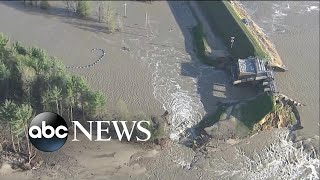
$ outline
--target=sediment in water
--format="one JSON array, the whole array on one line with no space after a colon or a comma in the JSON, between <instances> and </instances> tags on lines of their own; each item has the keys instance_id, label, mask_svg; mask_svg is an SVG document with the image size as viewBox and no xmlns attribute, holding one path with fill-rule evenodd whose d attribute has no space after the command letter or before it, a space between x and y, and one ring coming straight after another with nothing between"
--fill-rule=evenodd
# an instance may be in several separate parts
<instances>
[{"instance_id":1,"label":"sediment in water","mask_svg":"<svg viewBox=\"0 0 320 180\"><path fill-rule=\"evenodd\" d=\"M248 28L252 34L256 37L259 43L263 48L268 55L270 59L269 60L271 66L278 68L282 70L287 70L287 69L281 58L276 49L274 45L269 39L267 36L258 25L254 22L250 16L242 6L240 2L238 1L231 1L231 4L233 8L240 17L242 19L246 19L250 22L249 26L251 27L249 28Z\"/></svg>"}]
</instances>

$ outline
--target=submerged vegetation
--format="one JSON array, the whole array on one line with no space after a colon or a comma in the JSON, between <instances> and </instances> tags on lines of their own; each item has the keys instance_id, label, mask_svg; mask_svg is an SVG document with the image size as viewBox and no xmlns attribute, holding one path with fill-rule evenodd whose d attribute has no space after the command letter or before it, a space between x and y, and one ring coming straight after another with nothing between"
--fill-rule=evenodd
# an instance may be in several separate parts
<instances>
[{"instance_id":1,"label":"submerged vegetation","mask_svg":"<svg viewBox=\"0 0 320 180\"><path fill-rule=\"evenodd\" d=\"M49 9L50 7L49 1L47 0L42 0L41 2L40 0L40 5L39 5L41 9Z\"/></svg>"},{"instance_id":2,"label":"submerged vegetation","mask_svg":"<svg viewBox=\"0 0 320 180\"><path fill-rule=\"evenodd\" d=\"M106 24L107 29L110 33L114 32L117 28L117 14L115 10L115 9L111 3L111 1L103 1L99 3L98 12L98 18L100 23L103 22ZM121 28L119 27L118 27L119 29Z\"/></svg>"},{"instance_id":3,"label":"submerged vegetation","mask_svg":"<svg viewBox=\"0 0 320 180\"><path fill-rule=\"evenodd\" d=\"M77 14L81 16L82 17L88 17L90 15L91 11L90 1L86 1L80 0L81 1L77 1L76 6L76 10Z\"/></svg>"},{"instance_id":4,"label":"submerged vegetation","mask_svg":"<svg viewBox=\"0 0 320 180\"><path fill-rule=\"evenodd\" d=\"M210 57L206 49L205 43L206 43L205 35L204 35L202 26L200 22L196 26L192 28L192 34L195 48L197 56L203 63L212 66L216 66L219 64L218 60L212 57Z\"/></svg>"}]
</instances>

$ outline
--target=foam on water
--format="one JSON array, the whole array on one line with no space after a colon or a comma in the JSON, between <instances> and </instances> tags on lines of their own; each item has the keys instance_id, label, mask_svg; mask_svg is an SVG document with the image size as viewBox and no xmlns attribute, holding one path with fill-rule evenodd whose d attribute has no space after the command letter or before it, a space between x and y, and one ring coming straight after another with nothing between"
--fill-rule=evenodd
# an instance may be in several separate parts
<instances>
[{"instance_id":1,"label":"foam on water","mask_svg":"<svg viewBox=\"0 0 320 180\"><path fill-rule=\"evenodd\" d=\"M272 18L272 32L283 33L285 33L287 28L288 28L287 26L283 24L283 21L284 19L288 14L284 12L288 12L290 9L290 5L288 3L284 3L278 4L274 3L272 7L273 11Z\"/></svg>"},{"instance_id":2,"label":"foam on water","mask_svg":"<svg viewBox=\"0 0 320 180\"><path fill-rule=\"evenodd\" d=\"M181 64L192 62L191 57L178 47L182 45L170 39L155 44L159 30L151 28L148 40L131 39L127 42L129 47L137 47L134 53L131 54L135 59L140 60L152 71L152 82L154 89L153 93L155 98L164 106L162 107L170 112L171 118L170 137L174 140L179 140L180 136L189 128L198 123L202 118L205 113L203 105L200 96L197 91L197 80L199 76L208 77L216 75L209 67L203 65L197 64L191 69L199 74L191 76L185 76L181 74L182 70ZM240 150L237 152L237 161L231 162L220 160L213 163L210 170L218 177L226 178L257 179L265 179L282 178L284 179L319 178L318 169L319 171L319 159L315 158L313 153L304 152L303 146L297 147L295 143L288 139L288 131L282 131L274 136L278 136L278 141L274 142L270 147L266 147L262 152L258 152L252 157ZM294 7L288 2L272 6L272 16L268 23L272 23L273 31L285 32L287 27L283 25L283 21L288 15L288 10ZM173 151L169 154L174 162L184 167L190 167L191 161L181 153L173 153L177 151ZM151 26L157 24L150 20Z\"/></svg>"},{"instance_id":3,"label":"foam on water","mask_svg":"<svg viewBox=\"0 0 320 180\"><path fill-rule=\"evenodd\" d=\"M285 130L279 130L274 135L278 137L270 146L264 148L261 152L257 152L252 155L246 154L244 150L238 149L235 162L229 162L222 160L215 160L211 164L213 172L217 174L218 177L244 179L319 179L320 162L319 157L314 151L309 152L305 151L301 141L294 143L289 137L289 131Z\"/></svg>"},{"instance_id":4,"label":"foam on water","mask_svg":"<svg viewBox=\"0 0 320 180\"><path fill-rule=\"evenodd\" d=\"M190 57L184 54L174 47L160 48L157 45L149 44L146 48L138 50L139 58L153 71L152 78L153 76L154 97L162 104L164 109L169 111L171 116L171 133L170 137L175 140L179 140L180 135L187 129L195 125L198 121L202 119L203 107L198 94L197 95L196 80L194 77L185 77L180 75L181 70L180 63L183 62L190 61ZM140 41L136 41L136 46L141 46Z\"/></svg>"},{"instance_id":5,"label":"foam on water","mask_svg":"<svg viewBox=\"0 0 320 180\"><path fill-rule=\"evenodd\" d=\"M169 111L171 123L170 130L170 138L178 141L181 136L186 130L199 122L204 114L204 108L197 90L197 77L187 76L182 75L182 63L188 63L192 64L190 55L185 53L184 43L180 44L176 41L184 38L180 32L176 39L168 39L158 42L157 37L160 33L158 22L154 20L150 17L149 22L150 26L149 31L148 38L143 40L135 39L129 41L133 47L138 47L136 52L132 55L136 59L140 60L153 72L152 77L152 82L154 89L153 93L155 98L162 104L165 110ZM185 10L186 16L190 16L187 23L191 26L194 21L190 10ZM207 68L201 65L195 65L192 71L201 72L201 68ZM189 8L186 4L181 2L180 8Z\"/></svg>"},{"instance_id":6,"label":"foam on water","mask_svg":"<svg viewBox=\"0 0 320 180\"><path fill-rule=\"evenodd\" d=\"M308 12L313 11L319 11L319 7L317 6L309 6L311 7L307 7L307 10Z\"/></svg>"},{"instance_id":7,"label":"foam on water","mask_svg":"<svg viewBox=\"0 0 320 180\"><path fill-rule=\"evenodd\" d=\"M295 27L291 27L285 22L287 17L294 14L318 13L319 9L319 2L313 2L291 1L276 1L274 2L252 2L248 3L244 2L241 3L245 8L250 15L259 15L258 19L261 21L259 25L264 29L264 31L267 35L271 35L275 33L285 33Z\"/></svg>"},{"instance_id":8,"label":"foam on water","mask_svg":"<svg viewBox=\"0 0 320 180\"><path fill-rule=\"evenodd\" d=\"M278 140L269 146L264 148L264 150L257 152L252 156L252 154L239 150L237 156L238 161L234 162L227 162L223 160L217 160L211 163L214 171L219 177L235 179L319 179L319 155L312 151L306 151L305 147L311 148L311 143L305 141L295 143L289 139L289 132L285 130L281 130L273 135L278 136ZM246 9L249 9L249 14L255 17L257 24L263 27L268 35L272 34L275 35L281 33L292 33L296 29L300 30L301 27L296 27L292 17L296 17L301 18L300 14L318 13L319 6L319 2L297 2L293 1L287 2L281 2L243 2ZM318 142L319 142L319 136L314 135Z\"/></svg>"}]
</instances>

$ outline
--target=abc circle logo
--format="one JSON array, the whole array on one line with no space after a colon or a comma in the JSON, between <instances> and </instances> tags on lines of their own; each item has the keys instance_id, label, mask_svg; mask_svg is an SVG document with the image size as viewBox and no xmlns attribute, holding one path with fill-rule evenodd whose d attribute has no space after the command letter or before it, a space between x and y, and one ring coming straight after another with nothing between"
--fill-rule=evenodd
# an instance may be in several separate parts
<instances>
[{"instance_id":1,"label":"abc circle logo","mask_svg":"<svg viewBox=\"0 0 320 180\"><path fill-rule=\"evenodd\" d=\"M62 147L65 143L67 139L68 135L68 127L66 121L59 115L55 113L49 112L44 112L42 113L37 115L31 122L29 126L29 139L30 141L33 145L35 147L39 150L46 152L51 152L56 151Z\"/></svg>"}]
</instances>

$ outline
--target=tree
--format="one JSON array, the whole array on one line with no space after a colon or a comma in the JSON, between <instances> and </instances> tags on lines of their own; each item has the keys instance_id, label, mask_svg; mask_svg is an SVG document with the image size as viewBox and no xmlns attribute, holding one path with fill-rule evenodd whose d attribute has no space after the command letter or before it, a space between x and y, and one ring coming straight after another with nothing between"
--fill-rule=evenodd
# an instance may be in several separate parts
<instances>
[{"instance_id":1,"label":"tree","mask_svg":"<svg viewBox=\"0 0 320 180\"><path fill-rule=\"evenodd\" d=\"M12 123L15 119L15 115L17 107L17 106L13 101L9 100L5 100L4 104L1 106L0 111L0 116L3 122L4 120L9 126L11 137L11 138L13 149L16 153L16 148L14 140L14 136L12 127Z\"/></svg>"},{"instance_id":2,"label":"tree","mask_svg":"<svg viewBox=\"0 0 320 180\"><path fill-rule=\"evenodd\" d=\"M104 10L103 12L105 4L106 1L99 1L98 6L98 19L100 24L103 20L104 18Z\"/></svg>"},{"instance_id":3,"label":"tree","mask_svg":"<svg viewBox=\"0 0 320 180\"><path fill-rule=\"evenodd\" d=\"M9 76L10 78L10 72L6 65L0 60L0 82L6 80Z\"/></svg>"},{"instance_id":4,"label":"tree","mask_svg":"<svg viewBox=\"0 0 320 180\"><path fill-rule=\"evenodd\" d=\"M62 99L62 95L61 92L62 90L56 86L55 85L52 89L48 89L50 90L49 92L51 93L51 97L54 99L51 99L55 102L56 106L56 110L57 114L61 113L63 113L59 111L59 101L63 100Z\"/></svg>"},{"instance_id":5,"label":"tree","mask_svg":"<svg viewBox=\"0 0 320 180\"><path fill-rule=\"evenodd\" d=\"M14 42L12 48L13 51L21 55L25 55L24 56L28 54L26 53L28 53L26 48L23 47L20 43L21 42Z\"/></svg>"},{"instance_id":6,"label":"tree","mask_svg":"<svg viewBox=\"0 0 320 180\"><path fill-rule=\"evenodd\" d=\"M75 80L71 77L73 76L68 75L66 76L67 84L66 82L67 92L66 103L68 106L68 115L70 122L73 121L73 109L75 105L76 101L76 86L73 80Z\"/></svg>"},{"instance_id":7,"label":"tree","mask_svg":"<svg viewBox=\"0 0 320 180\"><path fill-rule=\"evenodd\" d=\"M55 85L52 89L51 86L48 90L43 93L42 97L42 101L43 105L45 108L47 110L52 108L51 105L53 102L55 105L57 115L58 114L63 112L60 112L59 103L61 106L60 102L62 99L62 93L61 95L62 90L56 86ZM61 113L60 115L62 115Z\"/></svg>"},{"instance_id":8,"label":"tree","mask_svg":"<svg viewBox=\"0 0 320 180\"><path fill-rule=\"evenodd\" d=\"M49 9L50 7L50 5L48 1L46 0L41 0L40 3L40 8L43 9Z\"/></svg>"},{"instance_id":9,"label":"tree","mask_svg":"<svg viewBox=\"0 0 320 180\"><path fill-rule=\"evenodd\" d=\"M42 49L34 47L33 47L28 50L29 57L30 55L31 60L28 65L35 69L37 75L40 75L38 74L49 72L50 68L51 68L51 64L52 62L48 60L48 56L46 52Z\"/></svg>"},{"instance_id":10,"label":"tree","mask_svg":"<svg viewBox=\"0 0 320 180\"><path fill-rule=\"evenodd\" d=\"M107 28L109 31L110 32L114 32L116 28L116 14L114 9L111 5L111 1L110 1L106 2L106 3L104 7L104 13L103 11L105 21L106 23Z\"/></svg>"},{"instance_id":11,"label":"tree","mask_svg":"<svg viewBox=\"0 0 320 180\"><path fill-rule=\"evenodd\" d=\"M105 107L106 100L104 96L101 92L97 92L87 91L84 94L83 98L84 98L85 108L87 112L87 114L94 118L95 117L101 117L103 113L104 105Z\"/></svg>"},{"instance_id":12,"label":"tree","mask_svg":"<svg viewBox=\"0 0 320 180\"><path fill-rule=\"evenodd\" d=\"M47 91L42 94L41 97L42 101L41 101L43 108L44 111L49 111L51 110L51 106L52 98L50 93L48 89Z\"/></svg>"},{"instance_id":13,"label":"tree","mask_svg":"<svg viewBox=\"0 0 320 180\"><path fill-rule=\"evenodd\" d=\"M29 120L31 119L33 111L31 105L27 104L22 104L19 106L12 101L10 100L6 100L2 106L0 108L0 120L5 121L9 124L10 130L11 138L13 149L16 152L21 152L21 148L20 139L23 133L27 141L27 146L29 157L30 159L31 154L30 143L29 145L28 128ZM16 147L15 142L15 138L17 141L17 146L19 147Z\"/></svg>"},{"instance_id":14,"label":"tree","mask_svg":"<svg viewBox=\"0 0 320 180\"><path fill-rule=\"evenodd\" d=\"M3 51L5 47L9 41L10 40L6 37L5 37L3 33L0 33L0 52Z\"/></svg>"},{"instance_id":15,"label":"tree","mask_svg":"<svg viewBox=\"0 0 320 180\"><path fill-rule=\"evenodd\" d=\"M88 1L84 1L82 0L77 2L76 11L78 14L79 15L82 17L88 17L90 14L91 7L90 6L90 2Z\"/></svg>"},{"instance_id":16,"label":"tree","mask_svg":"<svg viewBox=\"0 0 320 180\"><path fill-rule=\"evenodd\" d=\"M120 99L116 104L116 110L115 110L117 114L119 120L123 120L128 121L130 117L130 113L125 102L124 101Z\"/></svg>"},{"instance_id":17,"label":"tree","mask_svg":"<svg viewBox=\"0 0 320 180\"><path fill-rule=\"evenodd\" d=\"M66 10L69 12L76 12L77 7L76 9L76 3L77 5L76 1L64 0L64 2L66 6Z\"/></svg>"},{"instance_id":18,"label":"tree","mask_svg":"<svg viewBox=\"0 0 320 180\"><path fill-rule=\"evenodd\" d=\"M11 74L10 71L4 63L0 60L0 87L4 87L0 89L0 95L4 97L8 96L7 95L8 89L8 82ZM1 101L1 97L0 99Z\"/></svg>"},{"instance_id":19,"label":"tree","mask_svg":"<svg viewBox=\"0 0 320 180\"><path fill-rule=\"evenodd\" d=\"M32 154L31 149L31 147L29 143L28 128L29 120L32 118L33 114L33 110L30 104L23 104L17 108L15 117L16 117L15 127L17 130L17 136L18 136L24 133L24 135L26 139L28 153L29 161L30 159ZM18 141L19 143L19 139L18 137Z\"/></svg>"},{"instance_id":20,"label":"tree","mask_svg":"<svg viewBox=\"0 0 320 180\"><path fill-rule=\"evenodd\" d=\"M89 88L86 82L84 77L80 76L78 76L72 75L72 82L74 86L75 94L75 103L77 107L79 104L79 102L81 107L83 110L84 105L83 104L83 98L82 98L85 92L89 90Z\"/></svg>"},{"instance_id":21,"label":"tree","mask_svg":"<svg viewBox=\"0 0 320 180\"><path fill-rule=\"evenodd\" d=\"M33 6L37 6L38 2L37 0L29 0L29 4L32 6L35 5ZM24 1L25 3L26 5L26 1Z\"/></svg>"},{"instance_id":22,"label":"tree","mask_svg":"<svg viewBox=\"0 0 320 180\"><path fill-rule=\"evenodd\" d=\"M108 30L110 32L114 32L114 31L116 28L117 20L115 10L113 6L111 5L111 1L100 1L99 4L98 8L98 12L99 22L105 22Z\"/></svg>"},{"instance_id":23,"label":"tree","mask_svg":"<svg viewBox=\"0 0 320 180\"><path fill-rule=\"evenodd\" d=\"M97 105L96 108L97 114L99 118L100 116L100 119L103 115L105 111L106 99L106 98L102 92L100 91L99 91L95 93L95 101Z\"/></svg>"},{"instance_id":24,"label":"tree","mask_svg":"<svg viewBox=\"0 0 320 180\"><path fill-rule=\"evenodd\" d=\"M62 63L63 62L54 57L51 57L50 59L51 63L49 64L51 64L50 73L51 74L59 76L64 76L62 77L66 76L66 70L65 65Z\"/></svg>"},{"instance_id":25,"label":"tree","mask_svg":"<svg viewBox=\"0 0 320 180\"><path fill-rule=\"evenodd\" d=\"M24 64L23 64L20 60L17 66L19 67L17 67L21 76L22 88L26 97L27 101L30 102L31 94L31 86L34 81L36 77L36 73L34 69Z\"/></svg>"}]
</instances>

